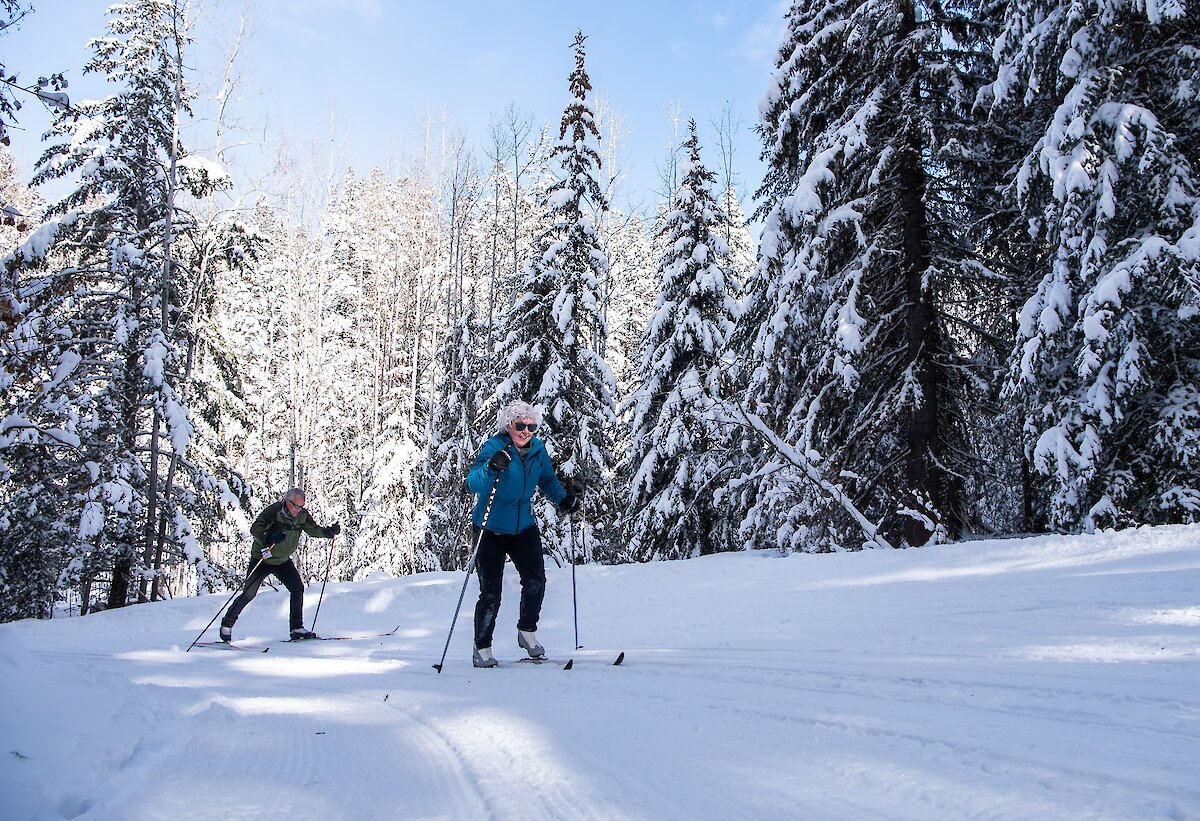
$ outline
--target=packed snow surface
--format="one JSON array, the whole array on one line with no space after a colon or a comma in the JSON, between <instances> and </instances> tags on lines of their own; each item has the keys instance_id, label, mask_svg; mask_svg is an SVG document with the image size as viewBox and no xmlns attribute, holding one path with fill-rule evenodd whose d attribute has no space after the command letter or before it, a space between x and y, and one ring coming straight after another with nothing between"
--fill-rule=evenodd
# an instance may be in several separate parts
<instances>
[{"instance_id":1,"label":"packed snow surface","mask_svg":"<svg viewBox=\"0 0 1200 821\"><path fill-rule=\"evenodd\" d=\"M316 630L324 635L359 636L399 628L393 636L285 644L287 594L264 588L236 626L242 650L186 647L228 598L223 594L0 627L0 818L17 819L604 819L1200 818L1200 527L1168 527L1084 536L981 541L913 550L830 555L730 554L679 562L577 569L579 650L574 649L571 571L552 567L539 636L555 660L575 659L574 669L518 663L515 624L519 587L509 566L495 649L501 668L477 671L470 666L472 580L442 674L435 673L464 574L450 572L327 586ZM313 617L320 579L308 589L307 614ZM628 655L621 668L609 664L621 649Z\"/></svg>"}]
</instances>

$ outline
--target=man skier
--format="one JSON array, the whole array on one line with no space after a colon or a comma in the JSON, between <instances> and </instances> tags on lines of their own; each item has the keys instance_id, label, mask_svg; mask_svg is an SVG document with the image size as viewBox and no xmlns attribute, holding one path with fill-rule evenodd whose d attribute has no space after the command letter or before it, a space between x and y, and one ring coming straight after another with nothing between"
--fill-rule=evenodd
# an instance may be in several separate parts
<instances>
[{"instance_id":1,"label":"man skier","mask_svg":"<svg viewBox=\"0 0 1200 821\"><path fill-rule=\"evenodd\" d=\"M232 603L221 622L220 637L223 642L232 642L232 629L242 611L255 597L259 588L268 575L272 575L282 582L290 594L290 636L292 640L315 639L319 636L303 627L304 584L296 567L290 558L298 546L301 531L315 538L333 538L341 531L339 522L325 528L317 525L305 507L305 493L299 488L292 488L285 493L281 500L268 506L257 516L250 529L253 539L250 557L250 571L243 591Z\"/></svg>"}]
</instances>

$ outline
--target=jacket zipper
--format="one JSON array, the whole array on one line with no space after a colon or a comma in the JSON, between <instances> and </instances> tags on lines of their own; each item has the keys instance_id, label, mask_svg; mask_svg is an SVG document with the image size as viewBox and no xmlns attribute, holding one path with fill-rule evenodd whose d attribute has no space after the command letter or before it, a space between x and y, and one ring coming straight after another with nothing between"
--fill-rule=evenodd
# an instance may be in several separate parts
<instances>
[{"instance_id":1,"label":"jacket zipper","mask_svg":"<svg viewBox=\"0 0 1200 821\"><path fill-rule=\"evenodd\" d=\"M517 457L521 462L522 474L523 480L522 491L520 499L524 498L528 482L528 467L518 450ZM521 511L520 504L517 504L517 510L516 527L514 531L514 535L521 532L520 523L520 515Z\"/></svg>"}]
</instances>

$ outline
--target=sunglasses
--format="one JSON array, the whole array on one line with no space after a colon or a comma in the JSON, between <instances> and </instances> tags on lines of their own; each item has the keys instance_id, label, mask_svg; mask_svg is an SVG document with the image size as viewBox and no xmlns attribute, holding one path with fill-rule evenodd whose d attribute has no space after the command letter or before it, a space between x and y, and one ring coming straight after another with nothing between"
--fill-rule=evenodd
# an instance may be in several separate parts
<instances>
[{"instance_id":1,"label":"sunglasses","mask_svg":"<svg viewBox=\"0 0 1200 821\"><path fill-rule=\"evenodd\" d=\"M528 430L532 433L536 431L538 427L538 423L532 423L514 422L513 425L514 430L521 432Z\"/></svg>"}]
</instances>

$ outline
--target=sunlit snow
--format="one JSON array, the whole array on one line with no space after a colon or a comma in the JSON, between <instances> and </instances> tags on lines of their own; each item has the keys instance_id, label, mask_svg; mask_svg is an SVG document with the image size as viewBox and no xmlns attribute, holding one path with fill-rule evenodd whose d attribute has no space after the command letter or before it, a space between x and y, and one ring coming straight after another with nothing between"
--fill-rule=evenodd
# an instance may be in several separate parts
<instances>
[{"instance_id":1,"label":"sunlit snow","mask_svg":"<svg viewBox=\"0 0 1200 821\"><path fill-rule=\"evenodd\" d=\"M496 647L500 669L474 670L469 661L471 585L442 674L434 671L464 576L452 572L328 585L316 629L326 635L362 636L400 626L394 636L285 644L287 596L265 588L236 625L241 650L186 647L221 607L227 593L76 617L0 625L0 681L2 685L0 784L5 818L186 819L663 819L1200 818L1200 641L1199 635L1200 525L1072 537L1054 536L833 555L740 553L676 562L576 568L580 650L574 650L571 570L552 567L539 635L556 664L520 664L515 639L517 580L509 570ZM315 610L320 583L308 587L308 616ZM622 668L608 664L620 649L628 655Z\"/></svg>"}]
</instances>

